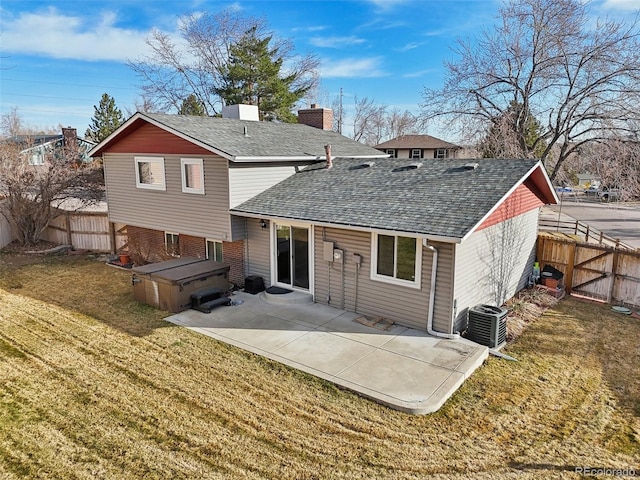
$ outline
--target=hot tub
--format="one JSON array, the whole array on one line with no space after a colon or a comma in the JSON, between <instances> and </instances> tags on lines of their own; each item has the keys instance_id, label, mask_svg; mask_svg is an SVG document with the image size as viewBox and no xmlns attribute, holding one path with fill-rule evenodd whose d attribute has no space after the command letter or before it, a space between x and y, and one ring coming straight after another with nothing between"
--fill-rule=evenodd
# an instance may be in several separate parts
<instances>
[{"instance_id":1,"label":"hot tub","mask_svg":"<svg viewBox=\"0 0 640 480\"><path fill-rule=\"evenodd\" d=\"M228 274L230 265L203 259L187 257L132 268L132 280L135 300L175 313L189 309L191 305L191 294L204 288L220 288L224 293L229 290Z\"/></svg>"}]
</instances>

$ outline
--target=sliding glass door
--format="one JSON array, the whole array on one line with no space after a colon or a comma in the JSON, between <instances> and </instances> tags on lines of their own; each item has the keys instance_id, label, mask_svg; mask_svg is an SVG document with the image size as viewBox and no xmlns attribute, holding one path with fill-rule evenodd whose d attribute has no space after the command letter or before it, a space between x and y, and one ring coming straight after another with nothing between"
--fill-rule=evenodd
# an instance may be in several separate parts
<instances>
[{"instance_id":1,"label":"sliding glass door","mask_svg":"<svg viewBox=\"0 0 640 480\"><path fill-rule=\"evenodd\" d=\"M275 255L276 260L275 265L275 279L277 283L289 286L307 290L309 289L310 266L310 228L287 225L275 225L275 246L276 250Z\"/></svg>"}]
</instances>

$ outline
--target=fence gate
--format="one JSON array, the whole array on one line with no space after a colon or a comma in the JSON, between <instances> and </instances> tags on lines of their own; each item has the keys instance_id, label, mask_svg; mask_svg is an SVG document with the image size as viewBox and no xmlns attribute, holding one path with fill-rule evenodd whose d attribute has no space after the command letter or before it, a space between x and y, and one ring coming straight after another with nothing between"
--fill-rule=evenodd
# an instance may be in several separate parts
<instances>
[{"instance_id":1,"label":"fence gate","mask_svg":"<svg viewBox=\"0 0 640 480\"><path fill-rule=\"evenodd\" d=\"M541 266L551 265L564 273L565 289L567 293L575 293L612 303L640 306L640 250L635 251L626 249L620 246L613 247L607 245L579 242L567 235L551 232L539 233L536 256Z\"/></svg>"},{"instance_id":2,"label":"fence gate","mask_svg":"<svg viewBox=\"0 0 640 480\"><path fill-rule=\"evenodd\" d=\"M607 247L589 246L581 245L580 248L575 248L572 277L570 291L609 302L611 299L615 277L613 274L616 270L614 263L615 258L614 251Z\"/></svg>"}]
</instances>

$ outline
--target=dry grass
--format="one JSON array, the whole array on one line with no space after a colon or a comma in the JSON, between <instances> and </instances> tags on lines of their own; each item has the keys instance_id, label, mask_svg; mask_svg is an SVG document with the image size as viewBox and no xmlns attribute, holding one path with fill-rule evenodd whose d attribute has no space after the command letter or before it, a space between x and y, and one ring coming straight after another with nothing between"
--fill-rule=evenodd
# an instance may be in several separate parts
<instances>
[{"instance_id":1,"label":"dry grass","mask_svg":"<svg viewBox=\"0 0 640 480\"><path fill-rule=\"evenodd\" d=\"M509 310L507 321L507 341L510 343L520 336L530 324L538 320L547 309L557 304L558 300L553 296L542 290L536 288L532 288L521 291L514 297L506 302L506 306Z\"/></svg>"},{"instance_id":2,"label":"dry grass","mask_svg":"<svg viewBox=\"0 0 640 480\"><path fill-rule=\"evenodd\" d=\"M133 302L129 274L82 258L60 258L30 265L14 265L0 257L0 478L103 479L258 478L286 479L343 478L577 478L575 466L640 467L640 321L612 313L605 307L569 299L556 305L505 350L520 361L516 363L491 358L437 414L418 417L399 413L335 388L331 384L162 321L164 313Z\"/></svg>"}]
</instances>

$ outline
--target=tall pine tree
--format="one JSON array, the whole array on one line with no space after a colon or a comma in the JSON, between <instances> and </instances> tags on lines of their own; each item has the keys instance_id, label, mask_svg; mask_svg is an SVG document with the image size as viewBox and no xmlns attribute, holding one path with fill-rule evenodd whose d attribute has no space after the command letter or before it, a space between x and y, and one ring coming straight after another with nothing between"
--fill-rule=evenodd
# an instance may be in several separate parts
<instances>
[{"instance_id":1,"label":"tall pine tree","mask_svg":"<svg viewBox=\"0 0 640 480\"><path fill-rule=\"evenodd\" d=\"M296 82L300 74L295 72L284 76L281 71L284 59L277 46L270 47L272 36L258 38L256 29L252 28L236 43L230 47L230 59L227 65L219 69L222 79L222 85L213 91L222 98L226 105L241 104L249 104L258 106L261 119L266 120L276 120L286 122L296 122L296 117L290 112L297 101L301 99L308 90L308 87L296 87Z\"/></svg>"},{"instance_id":2,"label":"tall pine tree","mask_svg":"<svg viewBox=\"0 0 640 480\"><path fill-rule=\"evenodd\" d=\"M94 115L91 120L91 123L85 134L87 138L95 142L100 142L106 138L121 125L124 121L122 113L116 106L114 98L105 93L101 97L99 105L94 107Z\"/></svg>"},{"instance_id":3,"label":"tall pine tree","mask_svg":"<svg viewBox=\"0 0 640 480\"><path fill-rule=\"evenodd\" d=\"M178 113L181 115L205 116L205 110L203 105L194 94L190 94L187 98L184 99Z\"/></svg>"}]
</instances>

